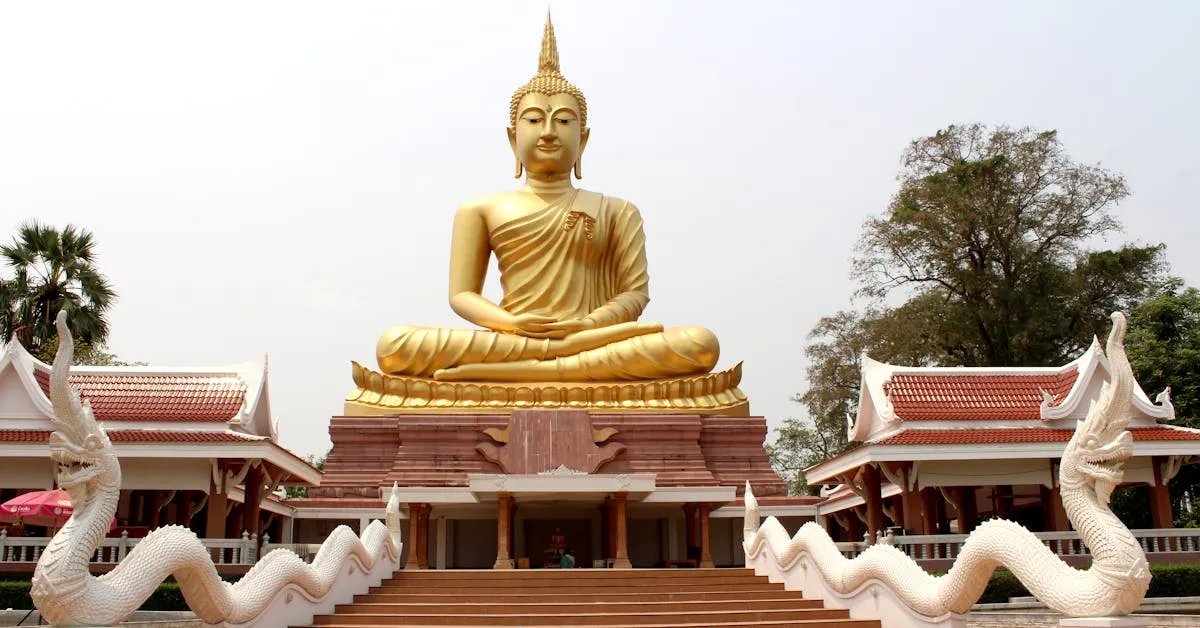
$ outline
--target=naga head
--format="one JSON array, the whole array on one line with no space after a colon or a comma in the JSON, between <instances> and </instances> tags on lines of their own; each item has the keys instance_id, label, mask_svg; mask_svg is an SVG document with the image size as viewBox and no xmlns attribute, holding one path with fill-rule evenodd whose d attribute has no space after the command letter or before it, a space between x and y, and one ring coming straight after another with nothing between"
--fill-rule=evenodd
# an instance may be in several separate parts
<instances>
[{"instance_id":1,"label":"naga head","mask_svg":"<svg viewBox=\"0 0 1200 628\"><path fill-rule=\"evenodd\" d=\"M57 484L70 495L77 512L89 496L114 487L101 485L115 484L119 490L120 470L113 447L104 429L96 422L89 402L81 401L79 393L68 382L69 371L73 356L73 337L66 323L66 312L60 311L55 322L60 342L51 371L50 396L54 411L52 422L55 428L49 438L50 454L56 465Z\"/></svg>"},{"instance_id":2,"label":"naga head","mask_svg":"<svg viewBox=\"0 0 1200 628\"><path fill-rule=\"evenodd\" d=\"M1060 469L1060 482L1065 486L1077 486L1081 483L1093 484L1099 504L1107 505L1112 492L1122 481L1124 473L1124 462L1133 454L1133 438L1126 428L1129 422L1129 410L1134 384L1133 373L1125 352L1123 341L1126 329L1126 319L1120 311L1111 315L1113 323L1105 351L1109 364L1110 379L1104 384L1098 401L1091 407L1085 420L1078 423L1074 434L1064 452Z\"/></svg>"}]
</instances>

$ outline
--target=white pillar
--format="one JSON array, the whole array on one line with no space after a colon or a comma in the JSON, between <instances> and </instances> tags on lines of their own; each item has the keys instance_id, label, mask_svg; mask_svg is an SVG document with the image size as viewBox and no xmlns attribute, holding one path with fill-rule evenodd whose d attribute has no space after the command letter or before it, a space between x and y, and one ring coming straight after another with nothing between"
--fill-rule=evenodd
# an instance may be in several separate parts
<instances>
[{"instance_id":1,"label":"white pillar","mask_svg":"<svg viewBox=\"0 0 1200 628\"><path fill-rule=\"evenodd\" d=\"M371 518L367 516L361 516L359 519L359 523L358 532L360 536L365 531L371 520Z\"/></svg>"},{"instance_id":2,"label":"white pillar","mask_svg":"<svg viewBox=\"0 0 1200 628\"><path fill-rule=\"evenodd\" d=\"M286 517L281 525L282 531L282 536L281 543L293 543L294 536L295 516L291 517Z\"/></svg>"}]
</instances>

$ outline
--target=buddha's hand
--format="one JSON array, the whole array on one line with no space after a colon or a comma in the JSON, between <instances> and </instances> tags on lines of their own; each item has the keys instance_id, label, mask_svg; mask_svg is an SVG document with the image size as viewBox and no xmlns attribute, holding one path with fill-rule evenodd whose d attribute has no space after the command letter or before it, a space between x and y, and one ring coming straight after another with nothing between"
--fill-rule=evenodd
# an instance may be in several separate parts
<instances>
[{"instance_id":1,"label":"buddha's hand","mask_svg":"<svg viewBox=\"0 0 1200 628\"><path fill-rule=\"evenodd\" d=\"M563 339L575 333L593 328L596 326L594 321L582 318L559 320L543 316L531 314L522 314L513 317L513 331L519 335L532 338L547 339Z\"/></svg>"},{"instance_id":2,"label":"buddha's hand","mask_svg":"<svg viewBox=\"0 0 1200 628\"><path fill-rule=\"evenodd\" d=\"M502 331L508 331L523 336L534 338L558 338L557 332L548 328L549 325L557 322L556 318L533 314L515 314L507 321Z\"/></svg>"},{"instance_id":3,"label":"buddha's hand","mask_svg":"<svg viewBox=\"0 0 1200 628\"><path fill-rule=\"evenodd\" d=\"M562 320L545 325L546 329L553 333L562 335L548 336L551 338L564 338L572 334L582 331L595 328L596 324L595 320L584 318Z\"/></svg>"}]
</instances>

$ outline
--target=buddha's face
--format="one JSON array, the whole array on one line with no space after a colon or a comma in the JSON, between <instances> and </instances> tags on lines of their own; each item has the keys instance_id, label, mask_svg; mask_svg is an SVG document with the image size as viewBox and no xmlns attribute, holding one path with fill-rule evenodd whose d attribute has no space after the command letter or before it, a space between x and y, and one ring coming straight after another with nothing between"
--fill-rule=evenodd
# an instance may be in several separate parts
<instances>
[{"instance_id":1,"label":"buddha's face","mask_svg":"<svg viewBox=\"0 0 1200 628\"><path fill-rule=\"evenodd\" d=\"M574 96L563 93L552 95L529 93L519 101L516 126L507 130L514 153L529 173L545 175L566 174L571 171L586 146L589 130L581 126L578 103Z\"/></svg>"}]
</instances>

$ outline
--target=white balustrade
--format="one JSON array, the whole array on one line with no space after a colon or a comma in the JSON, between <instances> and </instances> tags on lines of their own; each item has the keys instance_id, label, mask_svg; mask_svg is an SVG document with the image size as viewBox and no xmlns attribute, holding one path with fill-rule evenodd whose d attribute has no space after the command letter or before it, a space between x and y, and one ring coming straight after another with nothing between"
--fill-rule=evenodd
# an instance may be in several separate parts
<instances>
[{"instance_id":1,"label":"white balustrade","mask_svg":"<svg viewBox=\"0 0 1200 628\"><path fill-rule=\"evenodd\" d=\"M210 550L216 565L253 565L257 560L257 536L244 532L240 538L230 539L200 539L204 546ZM20 537L8 536L7 531L0 529L0 562L36 562L52 537ZM91 560L92 564L114 564L119 562L140 542L139 538L129 538L126 531L119 537L107 537L102 540ZM296 551L303 557L303 553Z\"/></svg>"},{"instance_id":2,"label":"white balustrade","mask_svg":"<svg viewBox=\"0 0 1200 628\"><path fill-rule=\"evenodd\" d=\"M894 546L916 560L954 560L968 535L893 535L884 537L881 542ZM1131 530L1152 561L1155 554L1170 553L1200 553L1200 528L1169 528L1165 529L1153 529ZM1090 553L1080 540L1077 532L1037 532L1036 536L1051 550L1059 556L1086 556ZM839 547L848 558L858 554L861 548L851 553L843 546L862 545L851 543L838 543Z\"/></svg>"}]
</instances>

